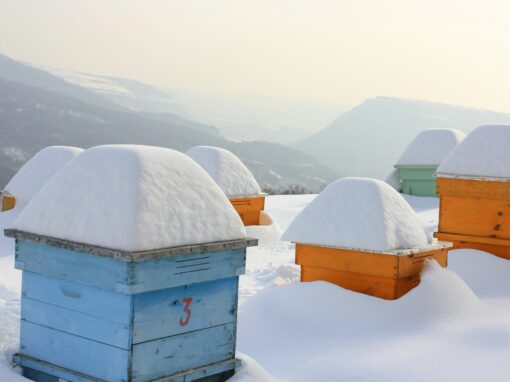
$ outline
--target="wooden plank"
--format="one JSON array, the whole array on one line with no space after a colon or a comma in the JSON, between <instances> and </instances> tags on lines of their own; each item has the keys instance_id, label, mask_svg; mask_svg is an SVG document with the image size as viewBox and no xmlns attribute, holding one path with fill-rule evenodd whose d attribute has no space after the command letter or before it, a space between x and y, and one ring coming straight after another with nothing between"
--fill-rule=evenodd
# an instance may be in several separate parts
<instances>
[{"instance_id":1,"label":"wooden plank","mask_svg":"<svg viewBox=\"0 0 510 382\"><path fill-rule=\"evenodd\" d=\"M445 195L447 196L441 196L440 209L439 232L450 233L454 233L477 236L484 236L489 238L510 239L510 202L502 200L490 199L470 198Z\"/></svg>"},{"instance_id":2,"label":"wooden plank","mask_svg":"<svg viewBox=\"0 0 510 382\"><path fill-rule=\"evenodd\" d=\"M235 344L235 328L233 324L227 324L152 341L139 344L133 346L132 371L132 382L146 382L195 368L234 358Z\"/></svg>"},{"instance_id":3,"label":"wooden plank","mask_svg":"<svg viewBox=\"0 0 510 382\"><path fill-rule=\"evenodd\" d=\"M128 380L129 362L129 351L62 332L24 321L21 321L20 352L25 355L87 375L111 382L124 382Z\"/></svg>"},{"instance_id":4,"label":"wooden plank","mask_svg":"<svg viewBox=\"0 0 510 382\"><path fill-rule=\"evenodd\" d=\"M134 322L133 343L135 344L198 330L229 323L236 323L238 278L233 277L214 281L189 285L147 293L137 294L134 299Z\"/></svg>"},{"instance_id":5,"label":"wooden plank","mask_svg":"<svg viewBox=\"0 0 510 382\"><path fill-rule=\"evenodd\" d=\"M228 360L201 367L188 370L182 373L175 374L167 377L151 381L152 382L190 382L198 380L201 382L216 382L225 381L234 374L234 370L240 366L240 360L236 359L230 359Z\"/></svg>"},{"instance_id":6,"label":"wooden plank","mask_svg":"<svg viewBox=\"0 0 510 382\"><path fill-rule=\"evenodd\" d=\"M369 275L385 277L396 277L397 273L397 256L379 254L338 248L322 247L297 243L296 246L296 264L310 267L331 269L345 272L362 273Z\"/></svg>"},{"instance_id":7,"label":"wooden plank","mask_svg":"<svg viewBox=\"0 0 510 382\"><path fill-rule=\"evenodd\" d=\"M212 254L196 255L192 256L186 255L177 256L170 258L151 260L137 263L132 267L131 274L132 285L127 293L138 293L196 283L238 276L245 273L246 252L244 248Z\"/></svg>"},{"instance_id":8,"label":"wooden plank","mask_svg":"<svg viewBox=\"0 0 510 382\"><path fill-rule=\"evenodd\" d=\"M435 236L443 237L447 238L454 243L454 249L474 249L490 253L497 256L510 260L510 244L502 245L481 242L477 242L479 238L467 237L459 235L439 233L436 233ZM484 241L488 238L481 238L481 241ZM458 240L455 238L461 238L465 240Z\"/></svg>"},{"instance_id":9,"label":"wooden plank","mask_svg":"<svg viewBox=\"0 0 510 382\"><path fill-rule=\"evenodd\" d=\"M443 178L439 175L437 178L437 190L439 195L444 196L453 196L469 198L482 199L510 200L510 181L495 181L475 179Z\"/></svg>"},{"instance_id":10,"label":"wooden plank","mask_svg":"<svg viewBox=\"0 0 510 382\"><path fill-rule=\"evenodd\" d=\"M453 242L478 243L483 244L487 244L497 246L510 246L510 240L506 239L502 239L490 237L477 236L452 233L437 232L433 235L436 237L441 238L441 240L447 240Z\"/></svg>"},{"instance_id":11,"label":"wooden plank","mask_svg":"<svg viewBox=\"0 0 510 382\"><path fill-rule=\"evenodd\" d=\"M130 296L72 282L62 280L30 272L24 271L22 278L22 294L24 298L40 301L49 304L87 314L93 316L124 324L129 324L132 308L132 301Z\"/></svg>"},{"instance_id":12,"label":"wooden plank","mask_svg":"<svg viewBox=\"0 0 510 382\"><path fill-rule=\"evenodd\" d=\"M16 249L16 268L24 271L42 274L47 276L82 284L96 286L99 288L116 291L118 286L128 284L128 271L129 263L115 260L109 258L94 256L61 248L50 247L50 246L33 242L21 240L17 242Z\"/></svg>"},{"instance_id":13,"label":"wooden plank","mask_svg":"<svg viewBox=\"0 0 510 382\"><path fill-rule=\"evenodd\" d=\"M65 249L70 251L87 253L91 255L110 258L124 261L133 262L179 255L187 254L217 252L225 250L244 248L257 245L259 240L250 238L208 243L172 247L143 251L125 251L108 248L56 238L46 236L12 229L4 229L4 236L15 238L20 241L29 241L57 248Z\"/></svg>"},{"instance_id":14,"label":"wooden plank","mask_svg":"<svg viewBox=\"0 0 510 382\"><path fill-rule=\"evenodd\" d=\"M305 282L312 281L325 281L333 283L347 289L357 292L386 299L394 299L396 285L395 278L378 276L358 273L347 272L336 270L306 266L302 266L301 271L301 281Z\"/></svg>"}]
</instances>

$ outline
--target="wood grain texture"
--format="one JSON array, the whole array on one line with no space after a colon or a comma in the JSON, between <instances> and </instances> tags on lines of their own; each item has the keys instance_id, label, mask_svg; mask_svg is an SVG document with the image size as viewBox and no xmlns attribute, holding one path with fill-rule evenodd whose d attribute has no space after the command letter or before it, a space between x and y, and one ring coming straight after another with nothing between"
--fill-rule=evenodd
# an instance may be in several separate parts
<instances>
[{"instance_id":1,"label":"wood grain texture","mask_svg":"<svg viewBox=\"0 0 510 382\"><path fill-rule=\"evenodd\" d=\"M423 268L426 259L434 259L443 267L447 266L448 248L439 248L432 250L428 250L404 256L370 253L340 248L322 247L300 244L296 244L296 264L301 265L301 281L316 281L321 280L330 282L351 290L380 298L392 300L400 297L419 284L419 276Z\"/></svg>"},{"instance_id":2,"label":"wood grain texture","mask_svg":"<svg viewBox=\"0 0 510 382\"><path fill-rule=\"evenodd\" d=\"M231 203L240 216L242 221L245 226L256 225L260 225L260 212L264 210L265 200L265 196L256 196L258 197L234 198L230 198Z\"/></svg>"},{"instance_id":3,"label":"wood grain texture","mask_svg":"<svg viewBox=\"0 0 510 382\"><path fill-rule=\"evenodd\" d=\"M457 248L468 248L482 250L504 258L510 258L510 181L495 181L448 178L438 178L438 192L440 196L440 209L438 231L435 235L439 239L453 242Z\"/></svg>"}]
</instances>

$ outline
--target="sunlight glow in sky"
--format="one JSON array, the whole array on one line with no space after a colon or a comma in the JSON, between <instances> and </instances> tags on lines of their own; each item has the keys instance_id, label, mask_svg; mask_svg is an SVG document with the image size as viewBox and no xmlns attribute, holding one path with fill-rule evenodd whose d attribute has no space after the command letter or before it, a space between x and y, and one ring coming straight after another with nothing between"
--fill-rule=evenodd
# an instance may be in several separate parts
<instances>
[{"instance_id":1,"label":"sunlight glow in sky","mask_svg":"<svg viewBox=\"0 0 510 382\"><path fill-rule=\"evenodd\" d=\"M378 95L422 99L510 112L510 2L501 0L350 0L96 0L0 0L0 52L20 60L51 67L130 78L169 88L230 93L250 93L280 97L325 101L351 105Z\"/></svg>"}]
</instances>

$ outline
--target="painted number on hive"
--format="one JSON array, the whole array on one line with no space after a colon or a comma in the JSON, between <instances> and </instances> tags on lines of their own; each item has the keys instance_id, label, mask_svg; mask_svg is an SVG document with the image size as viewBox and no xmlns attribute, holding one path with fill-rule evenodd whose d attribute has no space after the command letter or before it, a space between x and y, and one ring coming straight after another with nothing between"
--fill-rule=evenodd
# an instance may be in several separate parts
<instances>
[{"instance_id":1,"label":"painted number on hive","mask_svg":"<svg viewBox=\"0 0 510 382\"><path fill-rule=\"evenodd\" d=\"M193 300L191 297L185 297L184 299L183 297L184 308L183 308L186 315L186 317L185 318L181 317L179 322L181 326L187 326L190 320L191 316L191 312L190 305Z\"/></svg>"}]
</instances>

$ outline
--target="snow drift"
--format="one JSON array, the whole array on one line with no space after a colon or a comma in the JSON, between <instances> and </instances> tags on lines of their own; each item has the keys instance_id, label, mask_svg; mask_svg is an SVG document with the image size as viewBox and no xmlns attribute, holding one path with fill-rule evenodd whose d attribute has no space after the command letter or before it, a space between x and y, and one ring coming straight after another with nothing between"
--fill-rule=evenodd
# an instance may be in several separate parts
<instances>
[{"instance_id":1,"label":"snow drift","mask_svg":"<svg viewBox=\"0 0 510 382\"><path fill-rule=\"evenodd\" d=\"M29 203L14 222L14 229L111 248L134 251L244 238L246 233L240 218L223 193L202 168L186 155L170 149L145 146L123 145L97 146L85 151L57 173Z\"/></svg>"},{"instance_id":2,"label":"snow drift","mask_svg":"<svg viewBox=\"0 0 510 382\"><path fill-rule=\"evenodd\" d=\"M198 163L211 177L219 186L228 197L232 197L256 195L261 193L260 187L252 174L239 158L229 151L221 148L208 146L195 146L185 153Z\"/></svg>"},{"instance_id":3,"label":"snow drift","mask_svg":"<svg viewBox=\"0 0 510 382\"><path fill-rule=\"evenodd\" d=\"M363 178L343 178L332 183L307 206L294 220L282 236L282 240L310 244L378 251L390 251L398 249L421 248L428 245L429 241L425 228L412 209L402 196L389 185L381 181Z\"/></svg>"}]
</instances>

